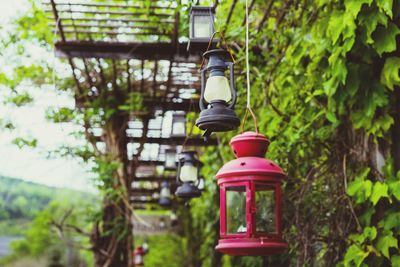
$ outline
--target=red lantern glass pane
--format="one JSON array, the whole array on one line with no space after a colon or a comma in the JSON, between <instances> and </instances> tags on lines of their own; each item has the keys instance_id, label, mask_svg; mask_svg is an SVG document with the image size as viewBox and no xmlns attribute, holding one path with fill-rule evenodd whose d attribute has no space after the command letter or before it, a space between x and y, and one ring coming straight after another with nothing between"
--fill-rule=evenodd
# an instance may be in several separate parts
<instances>
[{"instance_id":1,"label":"red lantern glass pane","mask_svg":"<svg viewBox=\"0 0 400 267\"><path fill-rule=\"evenodd\" d=\"M231 187L226 187L226 215L227 233L230 234L244 233L247 231L246 226L246 186L233 186Z\"/></svg>"},{"instance_id":2,"label":"red lantern glass pane","mask_svg":"<svg viewBox=\"0 0 400 267\"><path fill-rule=\"evenodd\" d=\"M276 233L275 220L275 196L274 189L276 188L270 185L260 184L256 184L255 189L256 216L256 231L260 233Z\"/></svg>"}]
</instances>

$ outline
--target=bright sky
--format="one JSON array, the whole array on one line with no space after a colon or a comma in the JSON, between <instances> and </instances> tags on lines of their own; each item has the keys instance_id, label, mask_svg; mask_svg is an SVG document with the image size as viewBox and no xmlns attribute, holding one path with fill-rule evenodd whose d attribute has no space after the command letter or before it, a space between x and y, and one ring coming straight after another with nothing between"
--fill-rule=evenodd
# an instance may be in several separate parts
<instances>
[{"instance_id":1,"label":"bright sky","mask_svg":"<svg viewBox=\"0 0 400 267\"><path fill-rule=\"evenodd\" d=\"M0 132L0 174L15 177L34 182L59 187L64 187L84 191L94 191L91 180L94 176L88 172L88 167L83 164L77 159L53 158L48 158L48 151L56 149L60 146L66 144L78 145L83 142L76 139L69 135L72 131L76 130L75 126L67 123L61 124L56 124L46 121L45 116L46 109L52 106L62 106L73 107L74 102L71 96L65 94L61 95L55 91L53 86L49 86L45 88L33 88L27 85L24 89L32 95L34 99L33 103L21 108L3 105L3 100L6 95L8 90L0 87L0 118L11 121L17 128L13 132L6 130ZM12 3L8 0L0 0L0 32L2 25L5 26L9 18L27 11L30 7L26 0L13 0ZM27 148L20 149L10 142L16 137L33 137L38 139L38 147L33 149ZM42 51L32 47L32 61L36 57L43 57ZM7 55L0 56L0 67L6 65Z\"/></svg>"}]
</instances>

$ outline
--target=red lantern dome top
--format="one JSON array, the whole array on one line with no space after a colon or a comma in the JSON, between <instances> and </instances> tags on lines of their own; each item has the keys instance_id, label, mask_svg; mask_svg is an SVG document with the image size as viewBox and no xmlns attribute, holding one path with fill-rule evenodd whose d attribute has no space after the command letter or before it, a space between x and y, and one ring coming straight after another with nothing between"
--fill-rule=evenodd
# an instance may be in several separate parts
<instances>
[{"instance_id":1,"label":"red lantern dome top","mask_svg":"<svg viewBox=\"0 0 400 267\"><path fill-rule=\"evenodd\" d=\"M242 157L247 157L251 156L258 157L264 157L268 149L269 141L264 135L258 133L252 132L246 132L236 136L232 138L230 144L234 154L237 158Z\"/></svg>"},{"instance_id":2,"label":"red lantern dome top","mask_svg":"<svg viewBox=\"0 0 400 267\"><path fill-rule=\"evenodd\" d=\"M261 134L253 132L246 132L233 137L230 143L232 149L237 158L227 163L220 169L216 175L216 179L235 177L236 180L241 180L240 176L256 175L251 179L260 180L274 180L281 179L286 175L278 165L271 161L264 158L266 152L269 144L269 140Z\"/></svg>"}]
</instances>

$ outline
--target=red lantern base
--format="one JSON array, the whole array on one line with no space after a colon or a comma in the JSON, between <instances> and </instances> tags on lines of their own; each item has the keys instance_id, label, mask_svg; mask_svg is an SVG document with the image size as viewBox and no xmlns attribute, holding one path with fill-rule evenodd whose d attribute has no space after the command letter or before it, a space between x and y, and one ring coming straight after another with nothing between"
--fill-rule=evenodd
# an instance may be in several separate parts
<instances>
[{"instance_id":1,"label":"red lantern base","mask_svg":"<svg viewBox=\"0 0 400 267\"><path fill-rule=\"evenodd\" d=\"M266 256L278 254L282 253L289 245L281 239L277 239L269 240L258 238L236 238L234 239L220 239L218 244L215 249L220 252L232 256Z\"/></svg>"}]
</instances>

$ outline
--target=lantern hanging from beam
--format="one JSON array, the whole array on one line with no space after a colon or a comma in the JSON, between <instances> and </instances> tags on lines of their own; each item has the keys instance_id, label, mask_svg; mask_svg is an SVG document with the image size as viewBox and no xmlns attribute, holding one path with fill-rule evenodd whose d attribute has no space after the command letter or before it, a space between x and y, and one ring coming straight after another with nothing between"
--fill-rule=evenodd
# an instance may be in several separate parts
<instances>
[{"instance_id":1,"label":"lantern hanging from beam","mask_svg":"<svg viewBox=\"0 0 400 267\"><path fill-rule=\"evenodd\" d=\"M172 137L185 137L186 135L186 117L184 112L174 112L172 116L171 136Z\"/></svg>"},{"instance_id":2,"label":"lantern hanging from beam","mask_svg":"<svg viewBox=\"0 0 400 267\"><path fill-rule=\"evenodd\" d=\"M170 148L169 148L165 150L165 156L164 169L167 170L171 171L176 170L176 149Z\"/></svg>"},{"instance_id":3,"label":"lantern hanging from beam","mask_svg":"<svg viewBox=\"0 0 400 267\"><path fill-rule=\"evenodd\" d=\"M202 164L198 159L196 151L184 151L179 154L178 157L177 183L179 186L176 191L175 195L181 198L186 199L190 199L195 197L199 197L201 195L201 191L198 189L199 175Z\"/></svg>"},{"instance_id":4,"label":"lantern hanging from beam","mask_svg":"<svg viewBox=\"0 0 400 267\"><path fill-rule=\"evenodd\" d=\"M178 225L178 218L176 212L176 211L177 210L173 209L170 214L170 218L171 226L173 227Z\"/></svg>"},{"instance_id":5,"label":"lantern hanging from beam","mask_svg":"<svg viewBox=\"0 0 400 267\"><path fill-rule=\"evenodd\" d=\"M281 168L270 160L263 159L269 144L268 139L259 133L247 132L236 136L232 139L230 145L237 159L228 162L219 170L216 176L217 182L220 188L220 239L216 249L222 253L234 256L264 256L282 253L289 245L282 239L281 220L281 185L285 175Z\"/></svg>"},{"instance_id":6,"label":"lantern hanging from beam","mask_svg":"<svg viewBox=\"0 0 400 267\"><path fill-rule=\"evenodd\" d=\"M196 121L196 126L205 131L205 136L209 135L213 132L224 132L236 129L240 124L240 120L236 115L234 110L237 98L234 82L234 63L228 51L223 49L215 49L206 52L203 56L208 59L208 63L206 67L201 70L201 93L199 105L201 110L200 116ZM229 79L225 76L225 72L228 68L230 72Z\"/></svg>"},{"instance_id":7,"label":"lantern hanging from beam","mask_svg":"<svg viewBox=\"0 0 400 267\"><path fill-rule=\"evenodd\" d=\"M214 25L214 15L215 11L213 7L203 6L192 6L190 10L189 36L189 47L188 45L189 50L193 50L193 48L197 48L205 50L215 30Z\"/></svg>"},{"instance_id":8,"label":"lantern hanging from beam","mask_svg":"<svg viewBox=\"0 0 400 267\"><path fill-rule=\"evenodd\" d=\"M163 230L166 228L166 225L164 217L161 217L159 221L159 228Z\"/></svg>"},{"instance_id":9,"label":"lantern hanging from beam","mask_svg":"<svg viewBox=\"0 0 400 267\"><path fill-rule=\"evenodd\" d=\"M202 175L199 179L198 186L197 186L200 191L203 191L205 188L205 180L203 176Z\"/></svg>"},{"instance_id":10,"label":"lantern hanging from beam","mask_svg":"<svg viewBox=\"0 0 400 267\"><path fill-rule=\"evenodd\" d=\"M145 254L143 248L140 246L139 246L135 249L134 254L134 266L144 266L144 256Z\"/></svg>"},{"instance_id":11,"label":"lantern hanging from beam","mask_svg":"<svg viewBox=\"0 0 400 267\"><path fill-rule=\"evenodd\" d=\"M161 184L160 196L159 201L159 205L164 206L170 206L171 204L171 194L169 184L167 181L163 181Z\"/></svg>"},{"instance_id":12,"label":"lantern hanging from beam","mask_svg":"<svg viewBox=\"0 0 400 267\"><path fill-rule=\"evenodd\" d=\"M146 238L143 243L142 246L142 248L145 256L149 251L149 246L147 238Z\"/></svg>"}]
</instances>

